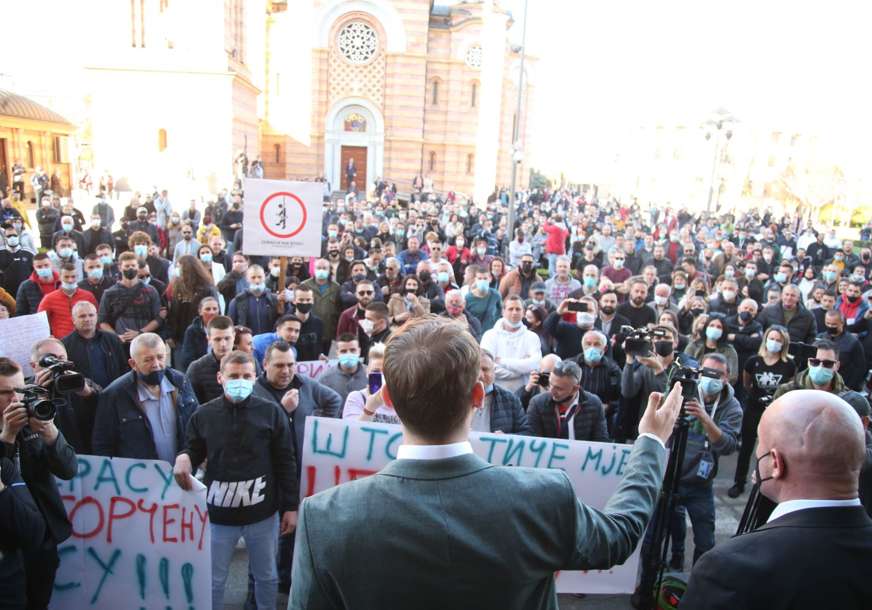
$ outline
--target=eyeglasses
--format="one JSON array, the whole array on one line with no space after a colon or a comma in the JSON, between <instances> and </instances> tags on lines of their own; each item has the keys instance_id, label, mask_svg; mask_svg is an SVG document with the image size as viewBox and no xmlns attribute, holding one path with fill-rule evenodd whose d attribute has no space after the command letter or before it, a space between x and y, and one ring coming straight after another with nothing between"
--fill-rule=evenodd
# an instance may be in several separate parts
<instances>
[{"instance_id":1,"label":"eyeglasses","mask_svg":"<svg viewBox=\"0 0 872 610\"><path fill-rule=\"evenodd\" d=\"M809 358L808 361L810 366L815 366L813 367L822 366L825 368L830 369L834 367L837 362L827 359Z\"/></svg>"},{"instance_id":2,"label":"eyeglasses","mask_svg":"<svg viewBox=\"0 0 872 610\"><path fill-rule=\"evenodd\" d=\"M371 290L367 290L363 291L359 291L357 292L357 296L362 296L373 295L375 291Z\"/></svg>"}]
</instances>

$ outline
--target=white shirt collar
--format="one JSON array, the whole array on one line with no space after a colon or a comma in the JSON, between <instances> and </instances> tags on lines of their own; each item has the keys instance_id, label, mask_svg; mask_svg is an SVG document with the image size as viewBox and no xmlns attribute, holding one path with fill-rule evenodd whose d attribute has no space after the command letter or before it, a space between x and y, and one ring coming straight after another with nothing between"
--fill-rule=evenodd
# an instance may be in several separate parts
<instances>
[{"instance_id":1,"label":"white shirt collar","mask_svg":"<svg viewBox=\"0 0 872 610\"><path fill-rule=\"evenodd\" d=\"M460 442L441 445L402 445L398 448L397 459L436 460L445 459L473 453L472 447L469 441Z\"/></svg>"},{"instance_id":2,"label":"white shirt collar","mask_svg":"<svg viewBox=\"0 0 872 610\"><path fill-rule=\"evenodd\" d=\"M861 506L860 498L855 498L847 500L800 499L792 500L779 503L772 513L767 521L769 523L780 517L796 511L812 508Z\"/></svg>"}]
</instances>

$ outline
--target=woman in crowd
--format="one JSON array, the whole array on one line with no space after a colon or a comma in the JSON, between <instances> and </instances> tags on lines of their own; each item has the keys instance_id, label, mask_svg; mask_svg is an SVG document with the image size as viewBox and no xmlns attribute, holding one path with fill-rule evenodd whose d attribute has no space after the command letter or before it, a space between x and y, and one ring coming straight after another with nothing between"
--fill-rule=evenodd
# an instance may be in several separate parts
<instances>
[{"instance_id":1,"label":"woman in crowd","mask_svg":"<svg viewBox=\"0 0 872 610\"><path fill-rule=\"evenodd\" d=\"M226 271L223 265L213 261L213 252L211 247L207 245L203 245L198 248L197 256L200 262L201 262L206 273L209 277L212 284L216 286L226 275Z\"/></svg>"},{"instance_id":2,"label":"woman in crowd","mask_svg":"<svg viewBox=\"0 0 872 610\"><path fill-rule=\"evenodd\" d=\"M381 395L381 391L370 393L368 384L366 388L350 392L347 397L342 412L342 419L355 419L361 421L371 421L396 424L400 423L397 415L393 408L385 403ZM367 370L368 376L373 377L376 373L380 374L383 367L385 346L381 343L375 343L369 348Z\"/></svg>"},{"instance_id":3,"label":"woman in crowd","mask_svg":"<svg viewBox=\"0 0 872 610\"><path fill-rule=\"evenodd\" d=\"M498 290L500 282L506 273L506 265L502 258L498 257L494 257L489 266L492 278L491 283L491 288Z\"/></svg>"},{"instance_id":4,"label":"woman in crowd","mask_svg":"<svg viewBox=\"0 0 872 610\"><path fill-rule=\"evenodd\" d=\"M168 344L173 347L182 345L186 329L192 324L200 309L200 302L209 296L217 302L218 296L216 289L204 266L190 255L181 256L177 263L178 273L167 288L166 295L168 306L166 322Z\"/></svg>"},{"instance_id":5,"label":"woman in crowd","mask_svg":"<svg viewBox=\"0 0 872 610\"><path fill-rule=\"evenodd\" d=\"M407 276L403 282L403 290L402 294L392 294L388 302L389 319L394 325L399 326L403 324L411 318L422 317L430 312L430 302L427 298L423 296L419 279L415 276Z\"/></svg>"},{"instance_id":6,"label":"woman in crowd","mask_svg":"<svg viewBox=\"0 0 872 610\"><path fill-rule=\"evenodd\" d=\"M718 353L724 356L727 360L729 368L729 379L731 384L735 383L738 378L738 356L734 347L727 342L727 328L723 316L712 314L704 323L700 325L701 329L700 337L696 339L686 347L684 352L701 363L704 355L711 353Z\"/></svg>"},{"instance_id":7,"label":"woman in crowd","mask_svg":"<svg viewBox=\"0 0 872 610\"><path fill-rule=\"evenodd\" d=\"M528 329L539 337L542 356L547 355L553 351L553 340L549 334L545 331L544 322L548 315L547 311L542 307L534 305L528 305L526 308L523 322Z\"/></svg>"},{"instance_id":8,"label":"woman in crowd","mask_svg":"<svg viewBox=\"0 0 872 610\"><path fill-rule=\"evenodd\" d=\"M210 295L200 300L197 310L198 314L184 331L184 334L180 348L176 353L175 360L175 368L185 371L190 363L205 354L208 348L208 340L206 330L208 323L220 313L219 301Z\"/></svg>"}]
</instances>

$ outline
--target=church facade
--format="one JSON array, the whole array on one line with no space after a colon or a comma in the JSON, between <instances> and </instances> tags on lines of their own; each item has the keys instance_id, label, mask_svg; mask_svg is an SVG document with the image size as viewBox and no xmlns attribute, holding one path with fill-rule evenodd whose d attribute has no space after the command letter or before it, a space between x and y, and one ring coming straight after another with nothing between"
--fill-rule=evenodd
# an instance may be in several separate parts
<instances>
[{"instance_id":1,"label":"church facade","mask_svg":"<svg viewBox=\"0 0 872 610\"><path fill-rule=\"evenodd\" d=\"M310 178L324 175L334 190L346 189L351 175L359 189L371 189L373 181L380 177L397 184L400 191L409 191L415 175L431 181L438 192L453 190L483 199L497 186L511 183L512 146L520 62L519 50L511 46L506 35L512 17L492 0L438 6L429 0L311 0L288 5L287 11L274 4L268 19L264 119L261 125L262 158L266 177ZM527 63L520 135L523 148L527 143L532 84ZM528 170L522 159L518 174L519 184L526 184Z\"/></svg>"}]
</instances>

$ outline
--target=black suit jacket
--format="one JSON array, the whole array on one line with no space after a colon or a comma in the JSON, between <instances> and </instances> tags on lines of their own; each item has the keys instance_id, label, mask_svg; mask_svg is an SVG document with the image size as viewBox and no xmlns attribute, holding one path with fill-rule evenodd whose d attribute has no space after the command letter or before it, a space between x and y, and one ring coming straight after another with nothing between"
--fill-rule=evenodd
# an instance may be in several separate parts
<instances>
[{"instance_id":1,"label":"black suit jacket","mask_svg":"<svg viewBox=\"0 0 872 610\"><path fill-rule=\"evenodd\" d=\"M693 569L686 593L681 601L680 608L695 610L731 610L741 608L747 610L819 610L825 608L844 610L860 610L872 607L872 521L861 506L832 508L810 508L789 513L753 531L725 542L703 555Z\"/></svg>"}]
</instances>

